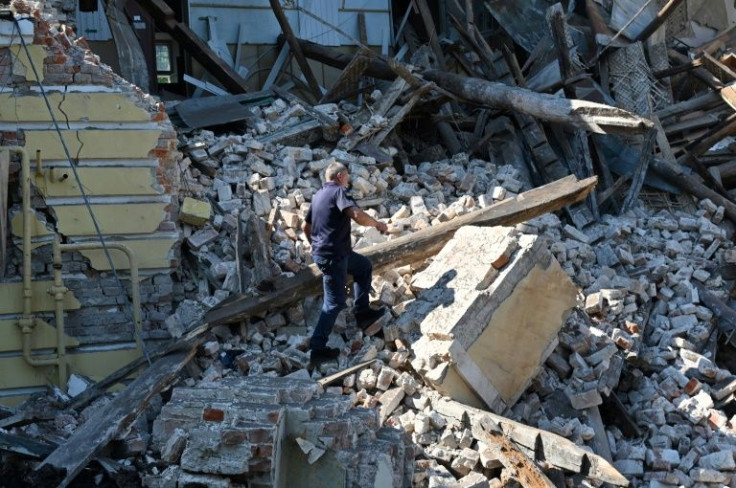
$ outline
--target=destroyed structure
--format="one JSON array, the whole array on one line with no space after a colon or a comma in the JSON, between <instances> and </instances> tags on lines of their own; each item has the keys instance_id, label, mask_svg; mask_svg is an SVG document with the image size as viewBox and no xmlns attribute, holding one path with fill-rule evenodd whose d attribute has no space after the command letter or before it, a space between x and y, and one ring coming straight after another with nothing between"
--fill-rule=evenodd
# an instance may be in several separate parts
<instances>
[{"instance_id":1,"label":"destroyed structure","mask_svg":"<svg viewBox=\"0 0 736 488\"><path fill-rule=\"evenodd\" d=\"M733 336L736 313L730 306L736 260L733 193L734 7L727 2L616 0L555 4L543 0L464 2L449 0L433 11L425 0L408 1L394 19L393 51L379 55L360 15L354 37L333 18L310 11L318 2L267 2L281 33L279 60L260 86L222 58L222 43L202 41L165 2L150 2L150 17L180 42L212 77L202 85L221 94L163 103L116 74L75 34L69 2L14 1L0 22L0 124L0 322L2 329L0 436L1 479L10 486L283 487L343 486L400 487L583 486L712 487L736 484ZM354 247L374 262L373 300L391 308L380 335L365 338L348 313L340 315L329 344L344 351L336 361L309 365L308 339L321 306L321 281L300 226L327 165L334 160L350 167L353 196L366 211L389 224L389 236L355 226ZM309 41L305 25L318 26L358 47L351 54ZM342 70L331 83L312 72L316 62ZM295 24L293 13L317 22Z\"/></svg>"}]
</instances>

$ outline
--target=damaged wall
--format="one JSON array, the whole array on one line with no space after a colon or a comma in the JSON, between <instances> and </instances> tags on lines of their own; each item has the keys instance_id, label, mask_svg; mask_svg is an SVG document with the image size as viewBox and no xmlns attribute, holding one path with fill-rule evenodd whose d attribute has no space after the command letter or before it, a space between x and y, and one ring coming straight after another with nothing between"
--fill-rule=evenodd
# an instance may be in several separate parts
<instances>
[{"instance_id":1,"label":"damaged wall","mask_svg":"<svg viewBox=\"0 0 736 488\"><path fill-rule=\"evenodd\" d=\"M11 21L2 22L0 41L0 145L24 147L32 162L33 215L33 280L51 280L52 264L51 242L59 235L64 243L100 242L60 137L54 126L55 119L106 242L123 242L139 257L140 283L144 338L167 338L160 325L171 312L174 287L170 274L178 265L179 232L175 223L178 210L177 192L179 184L177 138L162 104L118 76L88 49L83 39L76 39L70 28L45 19L55 18L53 9L32 13L30 3L20 8L19 22L30 57ZM113 264L123 275L126 290L118 285L102 250L64 253L63 262L64 283L71 291L65 304L67 341L70 346L70 370L99 379L139 354L135 345L127 275L129 263L122 251L110 250ZM17 316L22 313L21 250L23 231L19 164L11 164L8 203L10 223L5 283L0 284L0 342L8 355L0 360L0 370L15 372L0 380L0 402L11 402L56 378L55 367L31 368L21 356ZM54 324L54 304L47 292L48 286L39 284L34 295L35 310L50 324ZM45 326L34 332L33 347L54 347L55 328ZM42 83L54 116L50 113L38 82ZM40 168L35 165L37 150L42 160Z\"/></svg>"}]
</instances>

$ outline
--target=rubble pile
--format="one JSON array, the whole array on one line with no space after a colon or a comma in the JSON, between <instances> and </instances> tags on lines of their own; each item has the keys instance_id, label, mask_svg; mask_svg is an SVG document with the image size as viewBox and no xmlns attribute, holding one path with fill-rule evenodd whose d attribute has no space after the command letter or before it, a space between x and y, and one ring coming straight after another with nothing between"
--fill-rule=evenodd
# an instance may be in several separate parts
<instances>
[{"instance_id":1,"label":"rubble pile","mask_svg":"<svg viewBox=\"0 0 736 488\"><path fill-rule=\"evenodd\" d=\"M666 19L649 1L629 23L620 2L587 2L565 14L561 5L518 8L493 0L485 6L507 37L500 48L489 46L470 13L453 1L447 10L460 40L440 43L426 1L415 1L431 47L412 48L410 64L357 54L340 78L344 86L370 71L388 79L358 105L346 101L312 105L281 89L252 97L243 131L221 134L201 128L179 134L182 153L179 219L183 237L181 277L186 298L166 320L167 330L193 356L173 365L187 372L160 396L153 387L148 415L114 433L115 461L93 451L108 476L136 469L145 487L284 486L291 475L308 485L332 480L345 486L489 487L504 486L630 486L699 488L736 485L736 377L732 358L736 313L729 306L736 252L732 242L736 212L729 186L731 149L707 152L734 129L729 86L731 56L713 57L729 40L715 33L696 51L700 62L684 61L665 36L651 36ZM351 173L353 197L364 210L389 225L389 235L354 225L352 241L358 251L432 230L499 203L523 203L527 191L570 175L601 178L598 191L555 212L504 227L462 226L438 255L374 272L372 300L391 309L380 335L364 336L347 310L339 316L328 345L342 350L338 359L311 365L307 344L322 305L318 294L214 325L207 314L227 304L276 295L311 269L310 245L300 228L328 164L342 161ZM53 424L40 424L39 399L1 415L0 428L40 443L27 446L40 459L73 436L117 398L102 397L85 409L61 394ZM689 19L673 18L679 36L697 39L702 33ZM679 194L677 201L642 198L643 185ZM688 72L709 90L684 101L692 86L674 76ZM422 141L412 129L423 132L431 111L432 133L443 145ZM444 47L452 46L457 74L448 70ZM295 39L309 57L315 46Z\"/></svg>"},{"instance_id":2,"label":"rubble pile","mask_svg":"<svg viewBox=\"0 0 736 488\"><path fill-rule=\"evenodd\" d=\"M401 176L393 166L380 165L372 158L337 149L284 146L258 142L258 129L242 135L217 136L206 130L183 140L186 158L181 162L183 197L181 220L186 241L207 279L209 294L218 298L202 298L211 307L232 293L245 291L260 284L254 279L238 280L236 253L239 221L244 213L252 212L267 221L267 231L270 235L271 270L289 276L311 261L307 242L301 229L312 195L322 186L324 169L334 160L344 164L350 169L353 197L372 217L388 219L390 236L384 236L374 229L355 227L354 232L354 249L360 249L434 225L516 195L530 186L518 169L511 165L498 165L460 153L449 159L406 166ZM273 130L280 119L268 121L266 114L284 112L281 124L291 118L299 103L290 105L279 99L261 110L263 124ZM186 204L198 199L204 207L204 216L214 215L212 219L196 218L197 209ZM256 278L257 272L250 261L246 275ZM387 305L394 305L387 290L383 300Z\"/></svg>"}]
</instances>

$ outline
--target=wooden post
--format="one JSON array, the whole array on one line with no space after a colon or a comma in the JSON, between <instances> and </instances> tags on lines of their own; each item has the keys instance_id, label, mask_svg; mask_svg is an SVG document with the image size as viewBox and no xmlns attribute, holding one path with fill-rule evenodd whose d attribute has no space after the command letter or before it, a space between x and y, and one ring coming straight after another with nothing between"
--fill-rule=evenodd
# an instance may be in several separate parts
<instances>
[{"instance_id":1,"label":"wooden post","mask_svg":"<svg viewBox=\"0 0 736 488\"><path fill-rule=\"evenodd\" d=\"M654 19L639 33L634 40L634 42L640 41L644 41L650 37L668 18L683 1L684 0L669 0L667 4L663 6Z\"/></svg>"},{"instance_id":2,"label":"wooden post","mask_svg":"<svg viewBox=\"0 0 736 488\"><path fill-rule=\"evenodd\" d=\"M459 97L481 105L521 112L548 121L565 123L597 133L644 133L654 126L651 121L625 110L603 104L573 99L564 99L526 89L469 77L464 77L450 73L433 70L422 73L425 79L434 82L440 87Z\"/></svg>"},{"instance_id":3,"label":"wooden post","mask_svg":"<svg viewBox=\"0 0 736 488\"><path fill-rule=\"evenodd\" d=\"M361 250L362 254L370 259L375 269L388 267L403 263L422 261L438 252L452 237L457 229L465 225L508 225L521 222L579 201L586 197L597 182L596 176L579 182L573 175L525 192L514 198L505 200L480 210L462 216L447 222ZM314 264L296 274L293 278L274 284L278 291L262 296L237 298L210 310L205 317L208 326L235 322L259 313L294 302L318 291L321 285L321 274Z\"/></svg>"},{"instance_id":4,"label":"wooden post","mask_svg":"<svg viewBox=\"0 0 736 488\"><path fill-rule=\"evenodd\" d=\"M8 183L9 177L10 155L9 151L4 150L0 152L0 278L5 277L6 257L7 231L9 222L8 217L7 203L8 197Z\"/></svg>"},{"instance_id":5,"label":"wooden post","mask_svg":"<svg viewBox=\"0 0 736 488\"><path fill-rule=\"evenodd\" d=\"M321 99L322 94L318 83L312 72L307 60L296 37L280 4L279 0L269 0L272 9L283 32L297 62L306 79L312 93L317 100Z\"/></svg>"}]
</instances>

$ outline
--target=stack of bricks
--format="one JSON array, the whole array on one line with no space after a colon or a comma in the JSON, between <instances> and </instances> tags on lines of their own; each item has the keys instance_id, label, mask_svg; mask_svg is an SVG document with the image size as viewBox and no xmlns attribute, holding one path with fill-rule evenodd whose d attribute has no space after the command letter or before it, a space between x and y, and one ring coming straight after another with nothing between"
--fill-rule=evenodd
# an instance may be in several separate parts
<instances>
[{"instance_id":1,"label":"stack of bricks","mask_svg":"<svg viewBox=\"0 0 736 488\"><path fill-rule=\"evenodd\" d=\"M325 394L319 384L307 379L262 377L232 377L211 383L203 382L194 387L179 387L174 389L171 400L166 404L153 425L153 449L160 453L162 459L176 467L167 471L166 475L147 477L143 482L146 487L164 486L164 478L172 476L215 483L241 482L254 487L313 487L318 480L348 480L347 486L379 486L378 481L387 479L390 484L381 486L407 486L406 481L410 479L414 454L404 435L380 428L375 410L354 408L352 397Z\"/></svg>"}]
</instances>

